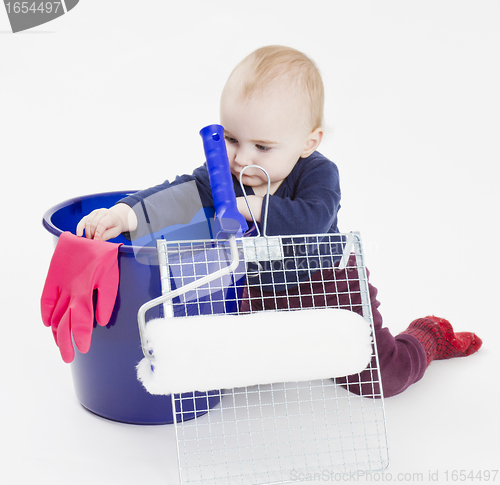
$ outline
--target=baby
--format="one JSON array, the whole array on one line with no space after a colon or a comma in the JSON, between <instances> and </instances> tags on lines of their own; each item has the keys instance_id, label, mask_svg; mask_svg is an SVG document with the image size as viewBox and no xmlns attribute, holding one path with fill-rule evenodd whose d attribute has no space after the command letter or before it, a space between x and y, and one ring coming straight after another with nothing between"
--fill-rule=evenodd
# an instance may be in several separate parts
<instances>
[{"instance_id":1,"label":"baby","mask_svg":"<svg viewBox=\"0 0 500 485\"><path fill-rule=\"evenodd\" d=\"M222 92L220 107L220 122L224 127L227 150L239 210L246 220L252 220L238 180L241 170L248 165L259 165L269 173L270 181L269 214L263 201L267 191L267 178L261 170L252 167L245 171L242 178L254 218L258 223L267 217L267 235L281 235L338 233L337 216L340 206L340 187L337 166L317 151L323 136L323 114L324 94L321 76L314 62L298 50L280 46L267 46L250 53L232 72ZM386 397L400 393L421 378L432 360L470 355L479 349L482 343L474 333L455 333L448 321L435 317L427 317L416 320L403 332L395 337L382 324L376 287L369 285L371 303L381 376ZM205 164L192 173L129 196L110 209L98 209L82 219L77 228L77 235L102 240L111 239L126 231L138 237L148 232L145 223L151 224L150 216L144 217L146 201L148 214L155 214L155 225L162 227L175 222L177 212L174 208L183 206L182 198L197 199L203 207L213 206L207 169ZM296 308L303 306L315 306L314 284L320 280L323 294L329 295L328 305L343 306L342 298L356 290L357 273L353 268L340 269L331 267L318 270L305 281L301 280L281 293L274 288L270 298L263 289L250 288L243 299L243 308L250 301L264 301L259 309ZM351 391L370 396L380 395L377 389L365 388L363 383L372 381L372 376L362 374L344 379ZM336 278L328 275L337 272ZM181 185L183 189L179 200Z\"/></svg>"},{"instance_id":2,"label":"baby","mask_svg":"<svg viewBox=\"0 0 500 485\"><path fill-rule=\"evenodd\" d=\"M268 234L274 235L337 232L337 214L340 198L338 171L334 164L316 151L323 137L323 85L320 73L313 62L300 52L286 47L272 46L257 50L242 61L231 74L223 90L221 98L220 121L225 130L226 144L231 171L233 175L238 208L248 221L252 221L238 181L239 174L243 167L254 164L263 167L270 176L272 196L269 201ZM84 228L86 237L104 240L113 238L124 232L137 232L141 217L131 207L166 188L195 180L203 206L213 206L206 166L202 166L190 175L181 176L171 183L167 181L160 185L132 195L110 209L98 209L82 219L77 228L77 235L82 236ZM252 212L258 223L263 216L263 198L267 189L267 179L261 170L252 168L245 171L243 178Z\"/></svg>"}]
</instances>

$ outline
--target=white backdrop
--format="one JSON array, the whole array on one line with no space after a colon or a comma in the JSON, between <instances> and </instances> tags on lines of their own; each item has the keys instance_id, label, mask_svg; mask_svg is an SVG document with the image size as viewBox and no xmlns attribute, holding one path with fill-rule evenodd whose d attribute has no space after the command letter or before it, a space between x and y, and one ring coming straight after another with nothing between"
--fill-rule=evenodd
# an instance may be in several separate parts
<instances>
[{"instance_id":1,"label":"white backdrop","mask_svg":"<svg viewBox=\"0 0 500 485\"><path fill-rule=\"evenodd\" d=\"M72 11L53 22L12 35L6 13L0 7L0 152L4 206L1 230L3 289L3 341L7 354L0 402L3 424L0 475L18 478L13 483L33 482L41 476L53 483L136 484L177 484L173 427L138 427L109 422L84 411L75 399L70 374L39 315L39 300L52 251L52 240L40 223L46 209L64 200L89 193L144 188L193 169L204 161L199 128L218 121L219 94L233 66L255 48L268 44L286 44L304 51L317 62L325 78L328 133L320 150L339 165L343 195L340 222L341 231L360 230L373 283L378 289L386 324L397 334L415 318L432 313L449 319L457 330L474 330L485 342L478 355L432 364L423 380L398 396L386 400L392 478L420 472L426 480L431 471L440 483L454 470L477 471L498 468L499 445L498 326L498 249L500 94L500 3L496 1L326 1L180 2L156 0L82 0Z\"/></svg>"}]
</instances>

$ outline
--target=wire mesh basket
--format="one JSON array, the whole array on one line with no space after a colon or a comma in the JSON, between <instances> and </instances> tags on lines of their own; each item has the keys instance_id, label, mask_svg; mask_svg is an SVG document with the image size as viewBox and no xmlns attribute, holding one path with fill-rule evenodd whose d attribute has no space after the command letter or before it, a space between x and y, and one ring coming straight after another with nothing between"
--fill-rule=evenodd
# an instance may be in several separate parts
<instances>
[{"instance_id":1,"label":"wire mesh basket","mask_svg":"<svg viewBox=\"0 0 500 485\"><path fill-rule=\"evenodd\" d=\"M311 381L278 383L211 391L208 395L218 395L221 400L218 406L194 420L183 420L183 399L192 400L190 394L172 394L172 403L178 413L175 422L180 479L181 484L215 484L219 485L288 483L303 480L331 480L343 474L381 471L388 467L388 450L383 397L375 342L370 363L362 373L349 379L324 379ZM190 241L173 242L157 241L164 292L171 292L203 280L218 272L223 275L181 293L163 303L165 317L183 317L183 325L189 330L189 317L206 313L229 313L244 314L271 311L287 311L291 318L301 318L301 308L337 308L358 312L370 325L375 339L367 280L360 237L355 233L274 237L254 237L238 239L232 249L228 240ZM213 349L220 354L220 359L224 359L224 349ZM224 271L232 265L234 272ZM226 366L234 366L235 362L228 362ZM193 413L192 406L185 411Z\"/></svg>"},{"instance_id":2,"label":"wire mesh basket","mask_svg":"<svg viewBox=\"0 0 500 485\"><path fill-rule=\"evenodd\" d=\"M192 401L194 393L171 394L178 455L180 484L249 485L288 483L309 480L333 481L340 475L363 471L380 471L388 467L388 451L383 398L367 278L360 238L357 233L341 234L335 233L268 237L266 231L271 179L263 168L251 165L240 171L240 184L246 199L242 178L244 170L256 167L264 171L268 181L262 235L252 213L256 234L252 237L237 238L235 231L226 239L169 242L158 239L157 244L163 295L141 306L138 319L146 370L154 368L152 351L146 337L146 311L161 303L166 320L178 317L188 335L190 319L206 314L256 315L262 312L279 312L294 319L306 318L304 310L330 308L358 313L363 324L370 327L372 340L367 345L368 366L355 376L294 382L277 382L209 391L208 396L220 396L220 403L203 415L191 420L184 420L184 412L194 413L183 404L185 399ZM240 220L221 125L205 127L200 133L203 138L215 208L221 218ZM219 362L225 358L224 348L219 345L213 348ZM238 356L225 362L228 368L238 367ZM203 410L210 409L205 401ZM260 366L256 355L255 366Z\"/></svg>"}]
</instances>

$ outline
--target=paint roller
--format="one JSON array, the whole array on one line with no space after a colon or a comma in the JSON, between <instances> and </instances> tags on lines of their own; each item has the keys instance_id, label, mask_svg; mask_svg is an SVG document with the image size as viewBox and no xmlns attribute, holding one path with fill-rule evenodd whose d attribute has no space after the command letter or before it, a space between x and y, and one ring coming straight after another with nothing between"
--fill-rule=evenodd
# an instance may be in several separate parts
<instances>
[{"instance_id":1,"label":"paint roller","mask_svg":"<svg viewBox=\"0 0 500 485\"><path fill-rule=\"evenodd\" d=\"M370 362L372 351L371 326L362 316L348 310L324 308L290 311L267 311L242 315L212 315L184 317L181 325L178 318L150 320L146 327L146 336L155 359L144 358L137 367L137 376L150 394L166 394L223 389L281 382L295 382L338 377L355 374L364 370Z\"/></svg>"}]
</instances>

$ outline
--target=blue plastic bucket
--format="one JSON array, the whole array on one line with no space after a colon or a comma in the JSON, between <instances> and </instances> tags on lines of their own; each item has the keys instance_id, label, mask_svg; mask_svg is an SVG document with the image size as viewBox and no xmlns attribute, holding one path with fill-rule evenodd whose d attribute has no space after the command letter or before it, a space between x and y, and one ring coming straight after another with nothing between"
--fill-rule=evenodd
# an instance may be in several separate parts
<instances>
[{"instance_id":1,"label":"blue plastic bucket","mask_svg":"<svg viewBox=\"0 0 500 485\"><path fill-rule=\"evenodd\" d=\"M134 248L128 240L121 235L110 242L123 243L118 252L120 282L114 310L108 325L101 327L95 321L90 350L87 354L82 354L75 347L75 357L71 366L76 395L81 404L93 413L108 419L133 424L168 424L174 422L170 396L150 395L137 379L135 367L143 357L137 321L137 312L142 304L161 295L159 267L155 264L148 265L137 261ZM95 194L71 199L54 206L43 215L43 226L57 238L64 231L75 233L77 225L81 218L98 208L108 208L134 191ZM188 393L182 395L182 419L189 419L205 413L220 402L220 391L211 391L207 393ZM166 240L180 240L203 239L209 234L214 213L212 209L205 209L206 222L197 227L190 226L182 227L177 226L169 233L165 234ZM233 312L237 310L236 286L233 282L225 291L224 307L221 312ZM156 261L156 248L141 249L141 260L150 251L152 260ZM160 306L148 311L148 319L160 316ZM176 409L177 418L181 419L180 409Z\"/></svg>"}]
</instances>

